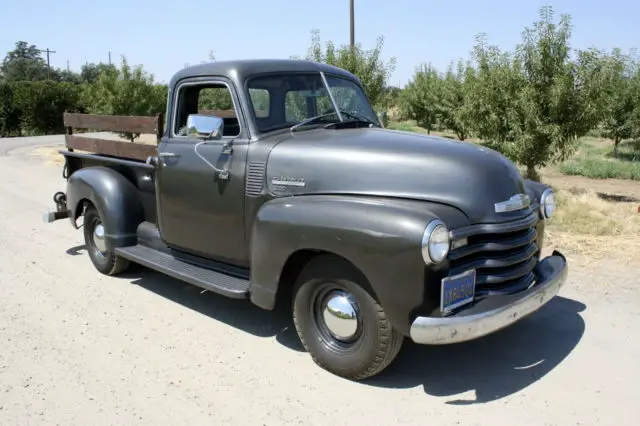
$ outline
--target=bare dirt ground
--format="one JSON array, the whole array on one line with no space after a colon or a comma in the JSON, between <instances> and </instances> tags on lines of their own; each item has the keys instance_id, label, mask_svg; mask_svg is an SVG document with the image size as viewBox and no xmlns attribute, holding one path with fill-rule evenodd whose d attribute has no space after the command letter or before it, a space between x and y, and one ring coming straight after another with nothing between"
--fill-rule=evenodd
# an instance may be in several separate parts
<instances>
[{"instance_id":1,"label":"bare dirt ground","mask_svg":"<svg viewBox=\"0 0 640 426\"><path fill-rule=\"evenodd\" d=\"M577 188L588 189L595 192L605 199L617 199L635 203L640 207L640 182L631 180L615 179L591 179L581 176L574 176L564 175L556 169L549 168L542 173L542 181L554 187L555 188L569 190Z\"/></svg>"},{"instance_id":2,"label":"bare dirt ground","mask_svg":"<svg viewBox=\"0 0 640 426\"><path fill-rule=\"evenodd\" d=\"M48 424L224 424L271 425L278 424L387 425L391 424L538 425L637 425L639 414L637 380L640 375L640 291L639 262L631 263L605 257L597 260L569 252L570 278L559 296L539 312L508 329L476 341L445 347L424 347L407 342L393 365L380 375L365 382L348 382L319 369L302 349L286 312L266 312L243 301L229 300L138 267L115 279L95 272L84 249L81 232L73 230L67 220L43 225L40 214L52 207L51 194L64 188L60 167L48 163L27 148L11 151L18 143L0 139L0 379L0 425ZM20 141L21 146L36 146L38 140Z\"/></svg>"}]
</instances>

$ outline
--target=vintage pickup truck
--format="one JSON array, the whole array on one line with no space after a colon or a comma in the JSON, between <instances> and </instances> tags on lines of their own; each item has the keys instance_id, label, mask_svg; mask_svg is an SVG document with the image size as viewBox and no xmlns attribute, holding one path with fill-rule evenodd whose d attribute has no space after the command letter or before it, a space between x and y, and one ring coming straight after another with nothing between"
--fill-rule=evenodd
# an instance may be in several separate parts
<instances>
[{"instance_id":1,"label":"vintage pickup truck","mask_svg":"<svg viewBox=\"0 0 640 426\"><path fill-rule=\"evenodd\" d=\"M449 344L478 338L507 326L538 310L555 296L567 278L567 260L557 251L542 259L545 222L551 218L556 204L550 187L522 178L517 168L501 154L472 143L383 129L357 77L341 69L308 61L289 60L248 60L203 64L182 69L169 82L167 115L155 117L104 117L102 129L115 130L114 120L120 119L129 132L157 132L157 145L99 140L73 133L72 127L97 128L100 116L64 114L68 131L64 173L67 191L54 194L56 209L43 215L46 223L67 217L76 229L82 226L89 257L99 272L110 275L121 273L131 261L231 298L246 298L263 309L290 308L298 335L316 364L333 373L355 381L380 373L397 355L405 338L420 344Z\"/></svg>"}]
</instances>

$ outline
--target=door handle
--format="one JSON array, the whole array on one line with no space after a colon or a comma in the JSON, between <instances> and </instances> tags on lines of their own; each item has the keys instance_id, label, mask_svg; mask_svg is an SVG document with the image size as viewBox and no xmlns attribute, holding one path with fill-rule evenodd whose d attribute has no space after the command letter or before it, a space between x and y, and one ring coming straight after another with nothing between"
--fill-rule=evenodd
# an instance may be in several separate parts
<instances>
[{"instance_id":1,"label":"door handle","mask_svg":"<svg viewBox=\"0 0 640 426\"><path fill-rule=\"evenodd\" d=\"M163 157L177 157L178 155L174 153L170 152L161 152L157 154L159 155L158 156L162 158Z\"/></svg>"}]
</instances>

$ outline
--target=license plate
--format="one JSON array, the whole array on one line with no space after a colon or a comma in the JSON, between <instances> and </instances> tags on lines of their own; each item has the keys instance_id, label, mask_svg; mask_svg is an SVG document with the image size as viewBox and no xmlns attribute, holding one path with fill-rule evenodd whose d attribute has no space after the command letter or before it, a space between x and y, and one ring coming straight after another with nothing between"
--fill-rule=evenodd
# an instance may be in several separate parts
<instances>
[{"instance_id":1,"label":"license plate","mask_svg":"<svg viewBox=\"0 0 640 426\"><path fill-rule=\"evenodd\" d=\"M447 313L474 300L474 296L476 276L476 270L471 270L457 275L444 278L441 282L441 304L440 308L443 313Z\"/></svg>"}]
</instances>

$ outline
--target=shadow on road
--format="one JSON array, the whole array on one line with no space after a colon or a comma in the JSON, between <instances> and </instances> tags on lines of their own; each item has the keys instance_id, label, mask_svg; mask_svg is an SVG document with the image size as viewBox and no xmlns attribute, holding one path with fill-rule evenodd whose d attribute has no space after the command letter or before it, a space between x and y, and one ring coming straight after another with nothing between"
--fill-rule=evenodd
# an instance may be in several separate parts
<instances>
[{"instance_id":1,"label":"shadow on road","mask_svg":"<svg viewBox=\"0 0 640 426\"><path fill-rule=\"evenodd\" d=\"M283 309L271 311L264 310L254 305L249 300L235 300L202 289L148 269L133 263L129 269L118 277L132 280L132 283L193 310L243 331L259 337L275 337L280 344L297 351L305 351L293 326L290 313Z\"/></svg>"},{"instance_id":2,"label":"shadow on road","mask_svg":"<svg viewBox=\"0 0 640 426\"><path fill-rule=\"evenodd\" d=\"M86 253L86 245L82 244L82 245L75 246L70 248L65 251L69 255L75 256L82 255Z\"/></svg>"},{"instance_id":3,"label":"shadow on road","mask_svg":"<svg viewBox=\"0 0 640 426\"><path fill-rule=\"evenodd\" d=\"M480 339L448 346L425 346L414 344L407 340L396 360L382 373L364 382L372 386L392 388L410 388L422 385L426 394L442 397L452 396L475 390L475 399L450 399L447 404L464 405L494 401L522 390L547 374L568 356L583 336L586 324L579 314L587 307L578 301L558 296L537 312L510 327Z\"/></svg>"},{"instance_id":4,"label":"shadow on road","mask_svg":"<svg viewBox=\"0 0 640 426\"><path fill-rule=\"evenodd\" d=\"M406 339L402 350L394 362L380 374L362 382L363 385L387 388L410 388L422 386L426 394L441 397L453 397L446 404L465 405L494 401L518 392L539 380L561 363L577 345L585 332L585 322L579 314L587 308L583 303L563 297L557 297L538 312L508 328L474 341L445 346L428 346L418 345ZM257 307L246 300L235 300L209 292L133 263L128 271L118 276L131 281L138 286L230 326L259 337L275 337L280 344L297 351L305 351L292 324L290 312L285 309L267 311ZM68 250L69 255L86 254L82 247L75 247ZM458 398L454 396L475 390L475 398Z\"/></svg>"}]
</instances>

